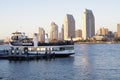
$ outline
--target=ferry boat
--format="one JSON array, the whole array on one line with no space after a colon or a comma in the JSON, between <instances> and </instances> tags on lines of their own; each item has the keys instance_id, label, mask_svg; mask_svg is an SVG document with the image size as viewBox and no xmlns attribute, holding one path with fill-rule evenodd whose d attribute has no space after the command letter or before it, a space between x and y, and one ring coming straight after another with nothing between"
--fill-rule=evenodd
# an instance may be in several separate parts
<instances>
[{"instance_id":1,"label":"ferry boat","mask_svg":"<svg viewBox=\"0 0 120 80\"><path fill-rule=\"evenodd\" d=\"M25 33L19 32L14 32L13 34L12 32L11 42L10 40L9 44L11 48L11 54L16 54L20 55L21 54L23 55L27 53L27 54L32 55L39 54L43 55L48 54L54 54L56 58L57 57L66 57L70 55L75 54L74 49L74 44L72 40L70 41L53 42L49 42L48 38L48 36L44 43L40 43L38 40L38 35L36 34L34 34L34 38L27 38L29 37L25 36Z\"/></svg>"}]
</instances>

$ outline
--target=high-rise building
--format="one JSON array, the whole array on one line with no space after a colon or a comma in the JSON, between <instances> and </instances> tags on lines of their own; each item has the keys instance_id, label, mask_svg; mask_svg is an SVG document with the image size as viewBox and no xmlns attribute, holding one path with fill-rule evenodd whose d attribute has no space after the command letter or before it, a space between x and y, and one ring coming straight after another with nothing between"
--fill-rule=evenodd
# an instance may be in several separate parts
<instances>
[{"instance_id":1,"label":"high-rise building","mask_svg":"<svg viewBox=\"0 0 120 80\"><path fill-rule=\"evenodd\" d=\"M85 9L83 12L82 17L82 38L85 39L90 38L94 36L95 36L95 20L92 10Z\"/></svg>"},{"instance_id":2,"label":"high-rise building","mask_svg":"<svg viewBox=\"0 0 120 80\"><path fill-rule=\"evenodd\" d=\"M64 41L64 25L62 25L61 32L59 32L58 37L59 42L60 41Z\"/></svg>"},{"instance_id":3,"label":"high-rise building","mask_svg":"<svg viewBox=\"0 0 120 80\"><path fill-rule=\"evenodd\" d=\"M39 40L38 38L39 42L44 43L45 41L45 30L43 28L39 27L39 33L38 35L39 37L38 36Z\"/></svg>"},{"instance_id":4,"label":"high-rise building","mask_svg":"<svg viewBox=\"0 0 120 80\"><path fill-rule=\"evenodd\" d=\"M54 23L56 22L52 22L51 24L50 33L50 41L57 41L58 39L58 26Z\"/></svg>"},{"instance_id":5,"label":"high-rise building","mask_svg":"<svg viewBox=\"0 0 120 80\"><path fill-rule=\"evenodd\" d=\"M82 31L83 30L79 29L75 31L75 35L77 39L77 37L82 37Z\"/></svg>"},{"instance_id":6,"label":"high-rise building","mask_svg":"<svg viewBox=\"0 0 120 80\"><path fill-rule=\"evenodd\" d=\"M75 38L75 21L72 15L68 14L65 16L64 23L64 40L66 40L72 37L73 38Z\"/></svg>"},{"instance_id":7,"label":"high-rise building","mask_svg":"<svg viewBox=\"0 0 120 80\"><path fill-rule=\"evenodd\" d=\"M117 32L119 38L120 36L120 24L117 24Z\"/></svg>"}]
</instances>

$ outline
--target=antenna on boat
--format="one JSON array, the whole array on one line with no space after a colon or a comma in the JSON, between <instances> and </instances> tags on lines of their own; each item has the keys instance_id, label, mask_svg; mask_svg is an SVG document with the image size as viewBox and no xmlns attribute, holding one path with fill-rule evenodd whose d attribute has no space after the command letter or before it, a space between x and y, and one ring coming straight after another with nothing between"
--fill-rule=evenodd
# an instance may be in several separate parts
<instances>
[{"instance_id":1,"label":"antenna on boat","mask_svg":"<svg viewBox=\"0 0 120 80\"><path fill-rule=\"evenodd\" d=\"M71 43L72 45L73 43L73 39L71 35L71 41L70 39Z\"/></svg>"}]
</instances>

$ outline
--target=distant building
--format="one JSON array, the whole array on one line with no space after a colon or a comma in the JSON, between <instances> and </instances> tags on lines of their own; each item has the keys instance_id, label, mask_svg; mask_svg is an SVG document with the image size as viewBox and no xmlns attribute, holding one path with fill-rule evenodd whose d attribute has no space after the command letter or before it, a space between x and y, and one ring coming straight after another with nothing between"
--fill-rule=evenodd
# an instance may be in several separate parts
<instances>
[{"instance_id":1,"label":"distant building","mask_svg":"<svg viewBox=\"0 0 120 80\"><path fill-rule=\"evenodd\" d=\"M108 39L106 38L108 37L101 35L96 35L95 37L94 35L94 39L97 41L100 41Z\"/></svg>"},{"instance_id":2,"label":"distant building","mask_svg":"<svg viewBox=\"0 0 120 80\"><path fill-rule=\"evenodd\" d=\"M48 33L45 33L45 43L49 43Z\"/></svg>"},{"instance_id":3,"label":"distant building","mask_svg":"<svg viewBox=\"0 0 120 80\"><path fill-rule=\"evenodd\" d=\"M114 32L114 38L118 38L118 33L116 32Z\"/></svg>"},{"instance_id":4,"label":"distant building","mask_svg":"<svg viewBox=\"0 0 120 80\"><path fill-rule=\"evenodd\" d=\"M79 29L75 31L75 34L76 38L81 37L82 37L82 31L83 30Z\"/></svg>"},{"instance_id":5,"label":"distant building","mask_svg":"<svg viewBox=\"0 0 120 80\"><path fill-rule=\"evenodd\" d=\"M54 23L56 22L52 22L51 24L50 33L50 41L57 41L58 39L58 28L57 24Z\"/></svg>"},{"instance_id":6,"label":"distant building","mask_svg":"<svg viewBox=\"0 0 120 80\"><path fill-rule=\"evenodd\" d=\"M75 38L75 21L72 15L68 14L65 16L64 23L64 40L68 40L66 39L73 37L71 38Z\"/></svg>"},{"instance_id":7,"label":"distant building","mask_svg":"<svg viewBox=\"0 0 120 80\"><path fill-rule=\"evenodd\" d=\"M58 35L58 40L61 41L62 41L62 33L59 32Z\"/></svg>"},{"instance_id":8,"label":"distant building","mask_svg":"<svg viewBox=\"0 0 120 80\"><path fill-rule=\"evenodd\" d=\"M0 45L3 45L5 43L9 43L4 41L5 40L0 40Z\"/></svg>"},{"instance_id":9,"label":"distant building","mask_svg":"<svg viewBox=\"0 0 120 80\"><path fill-rule=\"evenodd\" d=\"M95 34L95 20L92 10L85 9L83 12L82 17L82 38L85 39L93 37Z\"/></svg>"},{"instance_id":10,"label":"distant building","mask_svg":"<svg viewBox=\"0 0 120 80\"><path fill-rule=\"evenodd\" d=\"M120 24L117 24L117 32L119 38L120 36Z\"/></svg>"},{"instance_id":11,"label":"distant building","mask_svg":"<svg viewBox=\"0 0 120 80\"><path fill-rule=\"evenodd\" d=\"M62 25L61 32L61 39L63 42L64 38L64 25Z\"/></svg>"},{"instance_id":12,"label":"distant building","mask_svg":"<svg viewBox=\"0 0 120 80\"><path fill-rule=\"evenodd\" d=\"M62 25L61 32L59 32L58 37L59 42L60 41L64 41L64 25Z\"/></svg>"},{"instance_id":13,"label":"distant building","mask_svg":"<svg viewBox=\"0 0 120 80\"><path fill-rule=\"evenodd\" d=\"M100 28L97 33L99 35L107 35L109 31L108 28L103 28L105 27L101 28Z\"/></svg>"},{"instance_id":14,"label":"distant building","mask_svg":"<svg viewBox=\"0 0 120 80\"><path fill-rule=\"evenodd\" d=\"M114 39L114 35L112 31L108 31L108 33L106 35L109 41L115 40Z\"/></svg>"},{"instance_id":15,"label":"distant building","mask_svg":"<svg viewBox=\"0 0 120 80\"><path fill-rule=\"evenodd\" d=\"M38 34L39 38L38 36L39 40L38 38L39 42L44 43L45 41L45 30L43 28L39 27L39 32Z\"/></svg>"}]
</instances>

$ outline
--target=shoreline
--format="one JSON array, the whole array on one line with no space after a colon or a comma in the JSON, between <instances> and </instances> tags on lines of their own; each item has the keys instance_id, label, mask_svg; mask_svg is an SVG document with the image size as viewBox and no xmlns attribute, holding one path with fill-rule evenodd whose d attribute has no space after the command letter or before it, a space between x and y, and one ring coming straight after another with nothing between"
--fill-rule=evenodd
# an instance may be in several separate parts
<instances>
[{"instance_id":1,"label":"shoreline","mask_svg":"<svg viewBox=\"0 0 120 80\"><path fill-rule=\"evenodd\" d=\"M120 44L120 42L75 42L75 44Z\"/></svg>"},{"instance_id":2,"label":"shoreline","mask_svg":"<svg viewBox=\"0 0 120 80\"><path fill-rule=\"evenodd\" d=\"M110 42L102 42L96 41L98 42L74 42L74 44L120 44L120 42L108 41ZM10 44L2 43L4 44L0 44L0 46L3 45L8 45Z\"/></svg>"}]
</instances>

